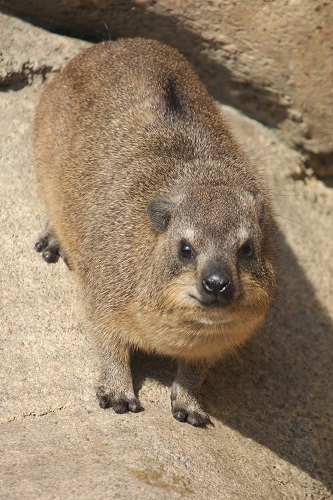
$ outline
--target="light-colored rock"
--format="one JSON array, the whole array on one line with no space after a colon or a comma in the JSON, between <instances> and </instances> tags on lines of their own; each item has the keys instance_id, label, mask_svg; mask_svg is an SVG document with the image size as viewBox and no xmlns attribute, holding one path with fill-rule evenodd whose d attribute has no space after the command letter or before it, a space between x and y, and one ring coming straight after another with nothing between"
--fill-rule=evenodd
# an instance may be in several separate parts
<instances>
[{"instance_id":1,"label":"light-colored rock","mask_svg":"<svg viewBox=\"0 0 333 500\"><path fill-rule=\"evenodd\" d=\"M30 142L33 111L43 86L41 77L35 76L30 86L21 82L21 90L8 89L0 94L0 231L1 235L0 284L0 498L16 499L47 498L198 498L236 499L332 498L333 401L332 296L333 263L331 259L333 192L314 178L296 182L292 180L301 163L299 155L281 144L273 132L227 107L222 109L243 146L264 171L273 190L279 224L278 253L280 262L279 291L273 311L264 329L235 356L223 361L211 371L204 386L205 402L215 425L207 429L197 429L179 423L171 417L169 394L175 367L170 360L138 355L134 358L133 373L146 412L129 415L117 415L99 408L94 396L95 365L88 332L79 309L74 279L63 263L48 267L33 249L36 236L44 224L43 212L35 189ZM81 42L60 37L20 22L21 29L25 31L26 44L15 37L1 56L15 69L27 60L33 69L46 64L58 70L67 56L82 47ZM0 15L0 26L12 31L19 25L15 19ZM65 47L61 57L56 60L56 47ZM44 42L37 47L37 38Z\"/></svg>"},{"instance_id":2,"label":"light-colored rock","mask_svg":"<svg viewBox=\"0 0 333 500\"><path fill-rule=\"evenodd\" d=\"M333 175L333 11L333 2L321 0L266 0L214 0L210 1L176 0L143 1L117 0L25 0L0 0L0 5L29 18L46 27L63 33L82 36L97 40L122 36L142 36L156 38L176 46L189 58L216 98L240 109L250 116L278 129L281 137L306 155L308 166L312 167L319 176Z\"/></svg>"},{"instance_id":3,"label":"light-colored rock","mask_svg":"<svg viewBox=\"0 0 333 500\"><path fill-rule=\"evenodd\" d=\"M54 35L50 37L48 32L35 27L16 18L1 14L0 17L0 90L5 90L10 88L17 90L32 82L35 77L45 79L49 73L56 72L77 53L90 43L79 40L74 40L68 37Z\"/></svg>"}]
</instances>

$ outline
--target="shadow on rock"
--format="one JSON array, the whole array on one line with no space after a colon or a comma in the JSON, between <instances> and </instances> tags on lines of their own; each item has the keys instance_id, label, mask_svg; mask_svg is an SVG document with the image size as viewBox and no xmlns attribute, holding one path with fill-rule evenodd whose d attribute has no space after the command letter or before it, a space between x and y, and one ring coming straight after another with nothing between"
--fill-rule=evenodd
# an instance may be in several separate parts
<instances>
[{"instance_id":1,"label":"shadow on rock","mask_svg":"<svg viewBox=\"0 0 333 500\"><path fill-rule=\"evenodd\" d=\"M314 290L304 274L290 248L280 233L279 240L280 269L278 280L278 291L275 305L263 331L245 345L237 354L222 361L209 375L204 390L206 402L212 415L243 434L267 447L281 457L325 484L329 488L333 488L332 450L333 446L333 330L330 318L316 298Z\"/></svg>"}]
</instances>

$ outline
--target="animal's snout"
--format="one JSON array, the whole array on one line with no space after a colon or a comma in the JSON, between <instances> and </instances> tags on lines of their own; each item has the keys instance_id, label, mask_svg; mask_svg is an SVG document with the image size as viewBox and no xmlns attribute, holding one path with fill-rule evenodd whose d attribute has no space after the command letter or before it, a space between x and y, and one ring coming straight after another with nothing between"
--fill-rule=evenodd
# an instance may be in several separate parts
<instances>
[{"instance_id":1,"label":"animal's snout","mask_svg":"<svg viewBox=\"0 0 333 500\"><path fill-rule=\"evenodd\" d=\"M230 275L225 271L216 271L209 274L203 278L202 283L203 289L207 294L225 298L231 294L233 286L232 285L232 281Z\"/></svg>"},{"instance_id":2,"label":"animal's snout","mask_svg":"<svg viewBox=\"0 0 333 500\"><path fill-rule=\"evenodd\" d=\"M234 299L234 287L232 279L228 271L224 269L212 269L205 273L201 281L200 301L202 305L210 307L218 307L230 305Z\"/></svg>"}]
</instances>

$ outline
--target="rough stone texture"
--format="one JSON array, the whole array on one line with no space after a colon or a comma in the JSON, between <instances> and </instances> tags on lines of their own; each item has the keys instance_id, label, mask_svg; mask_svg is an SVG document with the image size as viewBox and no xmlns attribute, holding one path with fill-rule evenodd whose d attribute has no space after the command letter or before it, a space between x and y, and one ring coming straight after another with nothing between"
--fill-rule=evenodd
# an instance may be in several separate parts
<instances>
[{"instance_id":1,"label":"rough stone texture","mask_svg":"<svg viewBox=\"0 0 333 500\"><path fill-rule=\"evenodd\" d=\"M6 8L46 27L59 32L97 40L122 36L142 36L156 38L174 45L187 55L216 98L240 109L250 116L278 129L282 138L306 154L307 165L312 167L319 176L333 175L333 42L333 2L321 0L306 1L302 0L222 0L160 0L156 1L142 0L48 0L0 0L0 8Z\"/></svg>"},{"instance_id":2,"label":"rough stone texture","mask_svg":"<svg viewBox=\"0 0 333 500\"><path fill-rule=\"evenodd\" d=\"M44 81L49 73L56 72L77 53L89 44L86 42L78 40L73 41L70 37L53 36L50 43L49 33L17 19L6 15L1 15L0 20L0 91L5 91L11 88L18 90L26 85L31 84L35 77L41 77Z\"/></svg>"},{"instance_id":3,"label":"rough stone texture","mask_svg":"<svg viewBox=\"0 0 333 500\"><path fill-rule=\"evenodd\" d=\"M63 263L48 267L33 249L36 236L44 224L43 213L35 188L31 156L30 138L33 110L48 75L82 47L82 42L47 33L15 19L0 15L0 44L2 51L1 76L5 79L6 73L26 65L32 68L31 77L0 92L0 222L1 244L0 275L0 498L26 498L172 498L271 499L296 498L329 499L333 493L333 363L332 294L333 262L331 257L333 192L314 177L296 181L302 164L300 155L283 145L272 131L226 107L222 109L243 146L265 173L272 188L278 216L279 291L272 313L263 330L233 357L223 361L211 371L204 386L204 401L212 416L213 426L205 430L178 423L171 416L169 394L175 368L172 361L138 354L134 358L133 373L146 412L121 416L99 408L93 394L95 375L94 355L79 307L73 277ZM46 73L38 71L46 62L49 69ZM18 33L9 41L9 32Z\"/></svg>"}]
</instances>

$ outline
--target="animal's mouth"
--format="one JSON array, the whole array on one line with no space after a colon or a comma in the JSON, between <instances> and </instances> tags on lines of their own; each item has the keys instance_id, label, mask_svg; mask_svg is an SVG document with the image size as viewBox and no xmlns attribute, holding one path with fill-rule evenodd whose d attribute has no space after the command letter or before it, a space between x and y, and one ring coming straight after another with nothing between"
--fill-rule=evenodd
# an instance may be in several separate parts
<instances>
[{"instance_id":1,"label":"animal's mouth","mask_svg":"<svg viewBox=\"0 0 333 500\"><path fill-rule=\"evenodd\" d=\"M217 299L219 298L212 298L203 300L203 299L192 294L189 294L189 297L193 299L198 303L204 308L213 309L219 309L225 307L230 304L226 304L224 301Z\"/></svg>"},{"instance_id":2,"label":"animal's mouth","mask_svg":"<svg viewBox=\"0 0 333 500\"><path fill-rule=\"evenodd\" d=\"M233 321L233 316L230 314L228 314L226 308L216 299L212 299L208 302L202 300L193 294L189 294L189 297L197 303L200 307L196 309L195 317L195 321L203 325L214 326L229 324Z\"/></svg>"}]
</instances>

